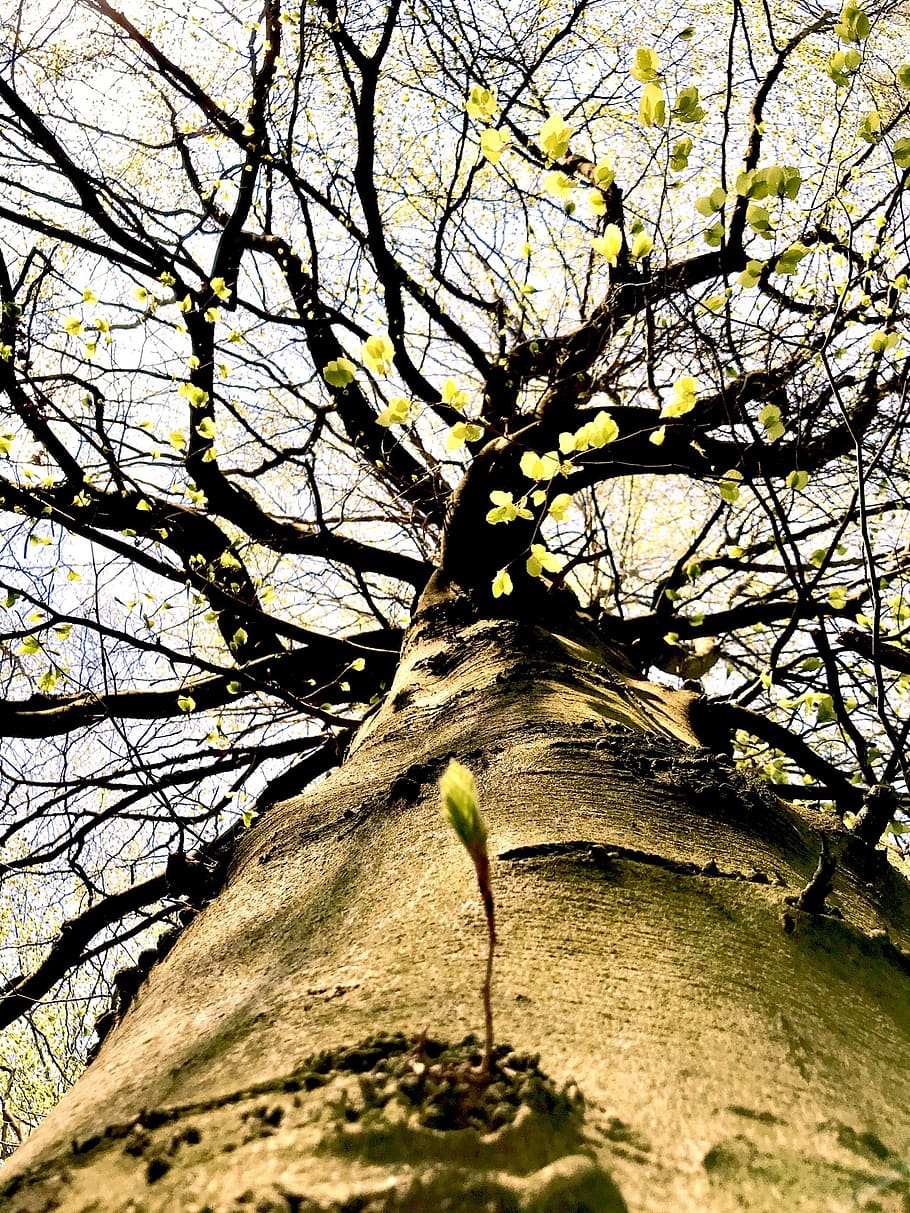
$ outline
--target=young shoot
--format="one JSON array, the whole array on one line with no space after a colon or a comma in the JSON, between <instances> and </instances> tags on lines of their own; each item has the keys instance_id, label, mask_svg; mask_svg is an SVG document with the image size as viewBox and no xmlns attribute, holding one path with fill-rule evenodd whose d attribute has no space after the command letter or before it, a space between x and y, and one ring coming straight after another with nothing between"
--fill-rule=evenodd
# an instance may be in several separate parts
<instances>
[{"instance_id":1,"label":"young shoot","mask_svg":"<svg viewBox=\"0 0 910 1213\"><path fill-rule=\"evenodd\" d=\"M488 947L485 977L482 988L485 1022L485 1042L482 1074L486 1077L490 1072L493 1038L493 1027L491 1001L491 989L493 958L496 941L494 903L490 882L490 867L487 846L487 827L480 813L479 802L475 781L472 772L456 760L452 759L439 781L443 814L467 850L474 864L479 888L486 916L488 932Z\"/></svg>"}]
</instances>

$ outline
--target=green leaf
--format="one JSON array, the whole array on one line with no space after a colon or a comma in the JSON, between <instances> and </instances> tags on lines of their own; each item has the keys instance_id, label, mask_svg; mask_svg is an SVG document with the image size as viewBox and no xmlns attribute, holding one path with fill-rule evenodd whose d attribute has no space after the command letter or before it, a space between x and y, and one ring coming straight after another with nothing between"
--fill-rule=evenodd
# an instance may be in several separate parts
<instances>
[{"instance_id":1,"label":"green leaf","mask_svg":"<svg viewBox=\"0 0 910 1213\"><path fill-rule=\"evenodd\" d=\"M834 706L833 697L829 694L820 694L816 700L816 720L820 724L835 722L837 718Z\"/></svg>"},{"instance_id":2,"label":"green leaf","mask_svg":"<svg viewBox=\"0 0 910 1213\"><path fill-rule=\"evenodd\" d=\"M862 119L859 126L858 131L859 136L865 141L872 144L876 143L880 140L882 123L881 117L877 109L873 109L865 114Z\"/></svg>"},{"instance_id":3,"label":"green leaf","mask_svg":"<svg viewBox=\"0 0 910 1213\"><path fill-rule=\"evenodd\" d=\"M474 777L469 769L453 758L449 762L448 766L439 781L439 787L442 805L442 813L472 857L486 854L487 828L480 812L479 799Z\"/></svg>"},{"instance_id":4,"label":"green leaf","mask_svg":"<svg viewBox=\"0 0 910 1213\"><path fill-rule=\"evenodd\" d=\"M859 5L847 1L841 12L840 20L834 27L834 31L841 41L848 43L858 42L866 38L870 31L870 25L868 17L863 8Z\"/></svg>"},{"instance_id":5,"label":"green leaf","mask_svg":"<svg viewBox=\"0 0 910 1213\"><path fill-rule=\"evenodd\" d=\"M735 469L731 469L724 473L719 483L719 489L722 500L731 505L736 504L739 499L740 493L740 488L743 477L742 473Z\"/></svg>"},{"instance_id":6,"label":"green leaf","mask_svg":"<svg viewBox=\"0 0 910 1213\"><path fill-rule=\"evenodd\" d=\"M699 89L692 85L682 89L678 94L672 110L672 116L679 121L686 123L700 122L706 115L707 111L700 105Z\"/></svg>"},{"instance_id":7,"label":"green leaf","mask_svg":"<svg viewBox=\"0 0 910 1213\"><path fill-rule=\"evenodd\" d=\"M773 239L774 227L768 211L754 202L750 202L747 208L746 221L755 234L766 239Z\"/></svg>"},{"instance_id":8,"label":"green leaf","mask_svg":"<svg viewBox=\"0 0 910 1213\"><path fill-rule=\"evenodd\" d=\"M808 486L810 478L808 472L803 470L793 470L788 475L786 481L787 487L795 492L801 492Z\"/></svg>"},{"instance_id":9,"label":"green leaf","mask_svg":"<svg viewBox=\"0 0 910 1213\"><path fill-rule=\"evenodd\" d=\"M42 646L39 638L35 635L29 635L24 637L17 651L21 655L33 655L42 651Z\"/></svg>"},{"instance_id":10,"label":"green leaf","mask_svg":"<svg viewBox=\"0 0 910 1213\"><path fill-rule=\"evenodd\" d=\"M759 420L763 427L769 440L773 442L784 436L785 427L782 421L780 408L773 404L767 404L759 411Z\"/></svg>"},{"instance_id":11,"label":"green leaf","mask_svg":"<svg viewBox=\"0 0 910 1213\"><path fill-rule=\"evenodd\" d=\"M838 51L832 54L826 63L826 72L835 83L837 87L848 87L851 77L862 62L862 53L853 47L846 51Z\"/></svg>"},{"instance_id":12,"label":"green leaf","mask_svg":"<svg viewBox=\"0 0 910 1213\"><path fill-rule=\"evenodd\" d=\"M726 191L719 186L712 190L710 194L698 198L695 204L696 210L702 215L709 218L724 207L727 197Z\"/></svg>"},{"instance_id":13,"label":"green leaf","mask_svg":"<svg viewBox=\"0 0 910 1213\"><path fill-rule=\"evenodd\" d=\"M765 263L757 260L751 260L747 262L746 269L740 274L737 280L738 284L747 289L755 288L759 283L762 272L765 267Z\"/></svg>"},{"instance_id":14,"label":"green leaf","mask_svg":"<svg viewBox=\"0 0 910 1213\"><path fill-rule=\"evenodd\" d=\"M208 416L203 418L195 428L198 435L206 441L211 441L217 436L217 426L215 421L212 417Z\"/></svg>"},{"instance_id":15,"label":"green leaf","mask_svg":"<svg viewBox=\"0 0 910 1213\"><path fill-rule=\"evenodd\" d=\"M41 692L46 693L52 691L59 679L59 671L54 667L50 667L41 677L38 681L38 688Z\"/></svg>"},{"instance_id":16,"label":"green leaf","mask_svg":"<svg viewBox=\"0 0 910 1213\"><path fill-rule=\"evenodd\" d=\"M354 380L356 373L356 369L353 363L345 358L339 358L329 362L323 369L323 377L330 387L344 388Z\"/></svg>"},{"instance_id":17,"label":"green leaf","mask_svg":"<svg viewBox=\"0 0 910 1213\"><path fill-rule=\"evenodd\" d=\"M635 79L646 84L656 80L659 75L659 58L655 51L649 48L639 46L636 51L633 65L630 70L630 75Z\"/></svg>"},{"instance_id":18,"label":"green leaf","mask_svg":"<svg viewBox=\"0 0 910 1213\"><path fill-rule=\"evenodd\" d=\"M910 138L901 138L896 141L893 148L893 157L897 166L902 169L906 169L910 168Z\"/></svg>"},{"instance_id":19,"label":"green leaf","mask_svg":"<svg viewBox=\"0 0 910 1213\"><path fill-rule=\"evenodd\" d=\"M889 332L883 329L875 332L869 337L869 346L873 353L880 354L894 347L898 341L898 334L894 332Z\"/></svg>"},{"instance_id":20,"label":"green leaf","mask_svg":"<svg viewBox=\"0 0 910 1213\"><path fill-rule=\"evenodd\" d=\"M800 261L807 256L811 250L800 242L796 242L778 256L774 264L773 272L783 275L790 275L794 274Z\"/></svg>"},{"instance_id":21,"label":"green leaf","mask_svg":"<svg viewBox=\"0 0 910 1213\"><path fill-rule=\"evenodd\" d=\"M693 142L689 136L684 136L675 142L671 151L669 164L672 171L677 172L684 171L688 166L688 160L692 150Z\"/></svg>"},{"instance_id":22,"label":"green leaf","mask_svg":"<svg viewBox=\"0 0 910 1213\"><path fill-rule=\"evenodd\" d=\"M708 246L714 248L720 247L723 241L726 229L723 222L718 222L707 227L703 234L703 238Z\"/></svg>"},{"instance_id":23,"label":"green leaf","mask_svg":"<svg viewBox=\"0 0 910 1213\"><path fill-rule=\"evenodd\" d=\"M190 713L195 709L196 705L195 701L190 695L180 695L177 700L177 704L180 710L185 713Z\"/></svg>"}]
</instances>

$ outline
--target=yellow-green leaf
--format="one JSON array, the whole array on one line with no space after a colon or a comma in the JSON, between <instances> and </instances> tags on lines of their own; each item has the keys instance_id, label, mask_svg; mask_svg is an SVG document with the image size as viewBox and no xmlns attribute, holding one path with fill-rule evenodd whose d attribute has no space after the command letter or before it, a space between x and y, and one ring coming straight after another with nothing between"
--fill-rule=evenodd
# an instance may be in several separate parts
<instances>
[{"instance_id":1,"label":"yellow-green leaf","mask_svg":"<svg viewBox=\"0 0 910 1213\"><path fill-rule=\"evenodd\" d=\"M639 120L642 126L649 128L656 126L663 126L666 121L666 104L663 92L659 84L653 83L645 84L639 106Z\"/></svg>"},{"instance_id":2,"label":"yellow-green leaf","mask_svg":"<svg viewBox=\"0 0 910 1213\"><path fill-rule=\"evenodd\" d=\"M460 411L466 407L469 401L468 393L464 390L458 387L454 379L449 378L445 383L442 389L441 396L444 403L457 410Z\"/></svg>"},{"instance_id":3,"label":"yellow-green leaf","mask_svg":"<svg viewBox=\"0 0 910 1213\"><path fill-rule=\"evenodd\" d=\"M859 136L865 141L871 143L877 143L881 137L882 122L880 113L876 108L863 115L858 130Z\"/></svg>"},{"instance_id":4,"label":"yellow-green leaf","mask_svg":"<svg viewBox=\"0 0 910 1213\"><path fill-rule=\"evenodd\" d=\"M700 385L698 380L691 376L683 376L674 383L670 401L663 405L660 414L661 418L681 416L691 411L697 402Z\"/></svg>"},{"instance_id":5,"label":"yellow-green leaf","mask_svg":"<svg viewBox=\"0 0 910 1213\"><path fill-rule=\"evenodd\" d=\"M566 154L573 131L558 114L553 114L543 123L539 136L540 147L550 161L556 161L562 158Z\"/></svg>"},{"instance_id":6,"label":"yellow-green leaf","mask_svg":"<svg viewBox=\"0 0 910 1213\"><path fill-rule=\"evenodd\" d=\"M719 489L722 500L729 504L736 504L739 499L740 493L740 488L743 477L742 473L735 469L730 469L724 473L719 483Z\"/></svg>"},{"instance_id":7,"label":"yellow-green leaf","mask_svg":"<svg viewBox=\"0 0 910 1213\"><path fill-rule=\"evenodd\" d=\"M808 255L810 249L800 242L796 242L778 256L774 265L774 272L783 275L790 275L794 274L800 261Z\"/></svg>"},{"instance_id":8,"label":"yellow-green leaf","mask_svg":"<svg viewBox=\"0 0 910 1213\"><path fill-rule=\"evenodd\" d=\"M477 85L472 87L465 108L469 115L479 121L486 123L491 123L498 109L496 90Z\"/></svg>"},{"instance_id":9,"label":"yellow-green leaf","mask_svg":"<svg viewBox=\"0 0 910 1213\"><path fill-rule=\"evenodd\" d=\"M531 480L542 481L550 480L560 472L561 464L558 453L554 451L540 455L532 451L525 451L521 457L520 466L522 473Z\"/></svg>"},{"instance_id":10,"label":"yellow-green leaf","mask_svg":"<svg viewBox=\"0 0 910 1213\"><path fill-rule=\"evenodd\" d=\"M677 172L683 172L688 166L688 162L693 146L693 140L688 136L684 136L678 140L674 144L671 151L669 164L672 171Z\"/></svg>"},{"instance_id":11,"label":"yellow-green leaf","mask_svg":"<svg viewBox=\"0 0 910 1213\"><path fill-rule=\"evenodd\" d=\"M480 141L481 152L485 159L494 165L498 163L503 153L509 145L509 138L496 128L486 128L481 134Z\"/></svg>"},{"instance_id":12,"label":"yellow-green leaf","mask_svg":"<svg viewBox=\"0 0 910 1213\"><path fill-rule=\"evenodd\" d=\"M793 470L787 475L786 482L788 488L795 492L801 492L808 486L810 478L808 472L803 470Z\"/></svg>"},{"instance_id":13,"label":"yellow-green leaf","mask_svg":"<svg viewBox=\"0 0 910 1213\"><path fill-rule=\"evenodd\" d=\"M510 595L514 589L511 577L506 569L500 569L497 573L492 584L492 593L495 598Z\"/></svg>"},{"instance_id":14,"label":"yellow-green leaf","mask_svg":"<svg viewBox=\"0 0 910 1213\"><path fill-rule=\"evenodd\" d=\"M871 335L869 339L870 349L877 354L881 354L894 347L898 341L898 334L894 332L889 332L886 330L878 330Z\"/></svg>"},{"instance_id":15,"label":"yellow-green leaf","mask_svg":"<svg viewBox=\"0 0 910 1213\"><path fill-rule=\"evenodd\" d=\"M391 399L388 405L379 415L376 420L379 425L386 427L409 423L417 414L417 407L408 397L396 397Z\"/></svg>"},{"instance_id":16,"label":"yellow-green leaf","mask_svg":"<svg viewBox=\"0 0 910 1213\"><path fill-rule=\"evenodd\" d=\"M363 345L361 355L365 365L373 372L382 376L387 375L390 371L394 354L394 345L386 334L379 334L370 337Z\"/></svg>"},{"instance_id":17,"label":"yellow-green leaf","mask_svg":"<svg viewBox=\"0 0 910 1213\"><path fill-rule=\"evenodd\" d=\"M844 5L840 15L840 20L834 27L834 31L841 41L848 43L858 42L864 39L869 35L870 29L869 19L864 9L859 5L847 1Z\"/></svg>"},{"instance_id":18,"label":"yellow-green leaf","mask_svg":"<svg viewBox=\"0 0 910 1213\"><path fill-rule=\"evenodd\" d=\"M632 238L629 248L630 255L633 260L637 260L645 257L649 255L653 248L653 238L649 235L643 232L638 232Z\"/></svg>"},{"instance_id":19,"label":"yellow-green leaf","mask_svg":"<svg viewBox=\"0 0 910 1213\"><path fill-rule=\"evenodd\" d=\"M323 368L323 377L330 387L344 388L354 380L356 373L356 368L350 360L342 357L331 361Z\"/></svg>"},{"instance_id":20,"label":"yellow-green leaf","mask_svg":"<svg viewBox=\"0 0 910 1213\"><path fill-rule=\"evenodd\" d=\"M679 121L686 123L700 122L706 115L706 111L700 104L699 90L696 86L691 85L682 89L678 94L672 110L672 116Z\"/></svg>"},{"instance_id":21,"label":"yellow-green leaf","mask_svg":"<svg viewBox=\"0 0 910 1213\"><path fill-rule=\"evenodd\" d=\"M446 441L446 447L450 450L457 450L463 447L466 442L478 441L483 435L483 428L476 424L461 422L457 422L449 430Z\"/></svg>"},{"instance_id":22,"label":"yellow-green leaf","mask_svg":"<svg viewBox=\"0 0 910 1213\"><path fill-rule=\"evenodd\" d=\"M559 572L563 566L563 560L555 554L549 551L544 544L532 543L530 549L530 554L526 561L526 570L531 577L540 578L543 572Z\"/></svg>"},{"instance_id":23,"label":"yellow-green leaf","mask_svg":"<svg viewBox=\"0 0 910 1213\"><path fill-rule=\"evenodd\" d=\"M607 224L602 235L591 240L592 248L606 259L611 266L616 266L618 256L622 248L623 236L620 228L615 223Z\"/></svg>"},{"instance_id":24,"label":"yellow-green leaf","mask_svg":"<svg viewBox=\"0 0 910 1213\"><path fill-rule=\"evenodd\" d=\"M725 204L727 196L726 192L723 188L718 186L713 189L710 194L700 197L696 200L695 207L699 214L709 218L717 212L721 211Z\"/></svg>"},{"instance_id":25,"label":"yellow-green leaf","mask_svg":"<svg viewBox=\"0 0 910 1213\"><path fill-rule=\"evenodd\" d=\"M656 80L659 75L659 58L655 51L646 47L639 46L636 51L632 67L630 69L630 75L635 79L646 84Z\"/></svg>"},{"instance_id":26,"label":"yellow-green leaf","mask_svg":"<svg viewBox=\"0 0 910 1213\"><path fill-rule=\"evenodd\" d=\"M561 171L555 170L545 174L542 183L546 191L564 201L571 196L573 186L570 178Z\"/></svg>"},{"instance_id":27,"label":"yellow-green leaf","mask_svg":"<svg viewBox=\"0 0 910 1213\"><path fill-rule=\"evenodd\" d=\"M615 180L615 172L608 157L596 162L593 172L593 183L599 189L604 191L608 190Z\"/></svg>"},{"instance_id":28,"label":"yellow-green leaf","mask_svg":"<svg viewBox=\"0 0 910 1213\"><path fill-rule=\"evenodd\" d=\"M785 427L782 421L780 408L773 404L767 404L759 411L759 420L762 425L769 440L773 442L784 436Z\"/></svg>"},{"instance_id":29,"label":"yellow-green leaf","mask_svg":"<svg viewBox=\"0 0 910 1213\"><path fill-rule=\"evenodd\" d=\"M559 522L563 521L569 509L571 508L573 499L570 493L562 493L555 496L550 503L547 511L550 517Z\"/></svg>"},{"instance_id":30,"label":"yellow-green leaf","mask_svg":"<svg viewBox=\"0 0 910 1213\"><path fill-rule=\"evenodd\" d=\"M443 815L471 855L478 856L486 853L487 828L480 812L479 799L474 777L470 770L453 758L440 779L439 784Z\"/></svg>"},{"instance_id":31,"label":"yellow-green leaf","mask_svg":"<svg viewBox=\"0 0 910 1213\"><path fill-rule=\"evenodd\" d=\"M739 275L737 281L739 285L747 289L753 288L759 284L760 278L765 266L764 262L756 260L751 260L747 262L746 269Z\"/></svg>"},{"instance_id":32,"label":"yellow-green leaf","mask_svg":"<svg viewBox=\"0 0 910 1213\"><path fill-rule=\"evenodd\" d=\"M511 492L497 490L490 492L490 499L495 506L486 515L486 521L491 524L507 523L519 518L532 519L532 512L524 505L525 497L516 503Z\"/></svg>"}]
</instances>

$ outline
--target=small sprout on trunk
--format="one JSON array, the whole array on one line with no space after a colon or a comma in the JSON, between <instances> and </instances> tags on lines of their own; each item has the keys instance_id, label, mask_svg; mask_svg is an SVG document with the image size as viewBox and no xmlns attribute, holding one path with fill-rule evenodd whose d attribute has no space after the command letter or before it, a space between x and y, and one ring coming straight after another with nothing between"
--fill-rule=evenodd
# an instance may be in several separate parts
<instances>
[{"instance_id":1,"label":"small sprout on trunk","mask_svg":"<svg viewBox=\"0 0 910 1213\"><path fill-rule=\"evenodd\" d=\"M443 814L467 850L474 864L488 927L488 950L485 978L482 989L485 1020L485 1048L481 1074L489 1077L493 1044L493 1027L491 1001L491 989L493 958L496 941L494 903L491 889L489 855L487 849L487 827L480 813L478 796L474 777L469 769L452 758L439 782Z\"/></svg>"}]
</instances>

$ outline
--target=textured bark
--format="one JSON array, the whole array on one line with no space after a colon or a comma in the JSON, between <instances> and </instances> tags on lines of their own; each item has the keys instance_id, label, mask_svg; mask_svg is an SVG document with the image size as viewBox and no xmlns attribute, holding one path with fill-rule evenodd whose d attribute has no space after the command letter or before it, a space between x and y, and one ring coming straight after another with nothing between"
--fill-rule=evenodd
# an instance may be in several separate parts
<instances>
[{"instance_id":1,"label":"textured bark","mask_svg":"<svg viewBox=\"0 0 910 1213\"><path fill-rule=\"evenodd\" d=\"M838 1210L910 1208L910 971L902 953L910 936L910 902L905 885L875 853L856 845L843 852L825 914L807 914L791 905L816 868L823 817L800 814L706 748L697 698L630 679L621 660L580 632L563 634L522 622L474 618L468 599L441 588L426 595L388 699L360 732L343 767L307 795L273 808L245 838L226 887L155 970L85 1076L10 1163L3 1207L11 1213L197 1210L623 1210ZM558 1086L574 1079L586 1100L583 1119L564 1123L530 1110L493 1134L421 1128L398 1110L357 1117L364 1084L335 1061L313 1061L320 1050L350 1048L381 1032L457 1040L483 1026L484 919L467 857L439 815L436 779L452 754L473 768L490 830L499 941L493 987L497 1038L536 1054Z\"/></svg>"}]
</instances>

